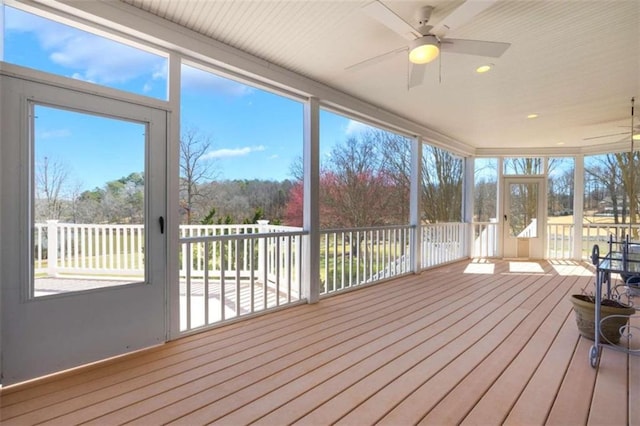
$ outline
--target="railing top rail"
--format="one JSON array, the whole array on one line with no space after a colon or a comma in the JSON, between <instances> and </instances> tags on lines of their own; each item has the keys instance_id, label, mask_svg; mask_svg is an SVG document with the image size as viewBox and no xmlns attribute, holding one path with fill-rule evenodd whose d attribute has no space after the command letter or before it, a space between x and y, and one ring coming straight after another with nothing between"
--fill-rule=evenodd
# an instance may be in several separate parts
<instances>
[{"instance_id":1,"label":"railing top rail","mask_svg":"<svg viewBox=\"0 0 640 426\"><path fill-rule=\"evenodd\" d=\"M425 223L420 226L426 227L435 226L460 225L466 225L466 223L464 222L439 222L435 223ZM474 222L474 224L479 223L481 222Z\"/></svg>"},{"instance_id":2,"label":"railing top rail","mask_svg":"<svg viewBox=\"0 0 640 426\"><path fill-rule=\"evenodd\" d=\"M261 225L255 224L180 224L179 226L182 228L188 228L186 229L195 228L193 229L202 228L216 229L233 228L256 228L261 227Z\"/></svg>"},{"instance_id":3,"label":"railing top rail","mask_svg":"<svg viewBox=\"0 0 640 426\"><path fill-rule=\"evenodd\" d=\"M352 228L347 228L325 229L321 229L320 232L322 234L330 233L349 232L365 231L378 230L406 229L410 229L415 228L415 225L387 225L383 226L364 227Z\"/></svg>"},{"instance_id":4,"label":"railing top rail","mask_svg":"<svg viewBox=\"0 0 640 426\"><path fill-rule=\"evenodd\" d=\"M118 228L136 228L143 227L145 224L101 224L79 223L56 222L56 226L61 227L89 227L98 228L102 227L113 228L117 227ZM50 224L43 222L39 222L34 224L35 226L40 227L46 227Z\"/></svg>"},{"instance_id":5,"label":"railing top rail","mask_svg":"<svg viewBox=\"0 0 640 426\"><path fill-rule=\"evenodd\" d=\"M308 235L309 231L299 231L295 232L264 233L238 234L221 235L203 236L187 237L179 238L179 243L193 243L217 241L244 240L245 239L270 238L277 238L293 236L301 236Z\"/></svg>"}]
</instances>

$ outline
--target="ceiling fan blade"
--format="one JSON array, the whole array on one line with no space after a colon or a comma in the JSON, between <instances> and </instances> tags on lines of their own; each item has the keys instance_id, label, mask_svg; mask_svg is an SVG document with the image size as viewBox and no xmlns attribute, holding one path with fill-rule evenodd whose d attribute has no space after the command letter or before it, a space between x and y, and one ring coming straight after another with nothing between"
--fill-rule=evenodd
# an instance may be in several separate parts
<instances>
[{"instance_id":1,"label":"ceiling fan blade","mask_svg":"<svg viewBox=\"0 0 640 426\"><path fill-rule=\"evenodd\" d=\"M466 54L498 58L510 47L511 43L473 40L459 39L453 39L445 38L441 44L441 48L444 52Z\"/></svg>"},{"instance_id":2,"label":"ceiling fan blade","mask_svg":"<svg viewBox=\"0 0 640 426\"><path fill-rule=\"evenodd\" d=\"M450 30L459 28L480 13L498 1L496 0L467 0L460 6L431 29L430 33L442 38L449 30Z\"/></svg>"},{"instance_id":3,"label":"ceiling fan blade","mask_svg":"<svg viewBox=\"0 0 640 426\"><path fill-rule=\"evenodd\" d=\"M625 135L626 136L630 135L630 132L624 132L620 133L616 133L604 135L596 136L591 137L583 138L584 141L599 139L604 138L609 138L617 136L621 136Z\"/></svg>"},{"instance_id":4,"label":"ceiling fan blade","mask_svg":"<svg viewBox=\"0 0 640 426\"><path fill-rule=\"evenodd\" d=\"M346 71L356 71L386 60L397 54L403 52L405 52L409 49L406 47L402 47L365 60L349 66L349 67L345 68Z\"/></svg>"},{"instance_id":5,"label":"ceiling fan blade","mask_svg":"<svg viewBox=\"0 0 640 426\"><path fill-rule=\"evenodd\" d=\"M367 14L407 40L414 40L422 35L409 24L380 2L376 0L364 6L363 9Z\"/></svg>"},{"instance_id":6,"label":"ceiling fan blade","mask_svg":"<svg viewBox=\"0 0 640 426\"><path fill-rule=\"evenodd\" d=\"M426 68L426 64L416 64L410 63L408 82L408 89L421 85L423 82Z\"/></svg>"}]
</instances>

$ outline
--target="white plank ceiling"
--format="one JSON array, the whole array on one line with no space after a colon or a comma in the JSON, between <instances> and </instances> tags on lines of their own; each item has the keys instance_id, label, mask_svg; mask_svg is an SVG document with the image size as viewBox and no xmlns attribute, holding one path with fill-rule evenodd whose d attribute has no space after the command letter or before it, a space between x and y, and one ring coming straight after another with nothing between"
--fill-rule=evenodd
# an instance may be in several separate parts
<instances>
[{"instance_id":1,"label":"white plank ceiling","mask_svg":"<svg viewBox=\"0 0 640 426\"><path fill-rule=\"evenodd\" d=\"M130 5L188 28L257 57L335 88L459 140L479 153L514 147L537 149L591 148L621 141L621 136L599 137L624 132L630 125L630 100L632 96L640 97L640 0L499 0L461 27L451 29L446 37L508 42L512 46L498 59L448 53L428 66L423 85L407 90L408 59L403 53L361 69L346 70L350 65L406 45L406 40L365 14L361 8L371 0L295 1L258 0L250 1L185 0L121 0ZM405 20L415 25L415 12L427 3L435 7L430 23L436 24L456 9L463 2L435 0L415 1L382 0L384 4ZM476 66L493 62L493 70L484 74L475 73ZM531 112L540 115L535 119L526 119Z\"/></svg>"}]
</instances>

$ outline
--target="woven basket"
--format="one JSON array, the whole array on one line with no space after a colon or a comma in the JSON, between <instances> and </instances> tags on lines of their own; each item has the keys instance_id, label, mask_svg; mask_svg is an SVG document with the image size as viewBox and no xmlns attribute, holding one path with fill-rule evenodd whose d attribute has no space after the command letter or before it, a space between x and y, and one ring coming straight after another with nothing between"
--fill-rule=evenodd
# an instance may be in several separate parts
<instances>
[{"instance_id":1,"label":"woven basket","mask_svg":"<svg viewBox=\"0 0 640 426\"><path fill-rule=\"evenodd\" d=\"M600 334L603 339L603 343L608 343L617 344L621 338L620 329L628 323L628 317L635 313L635 309L611 300L607 300L605 305L601 305L600 313L601 323ZM595 304L590 296L580 295L572 295L571 300L574 309L577 325L581 335L591 340L594 340L595 330ZM607 306L610 304L614 306Z\"/></svg>"}]
</instances>

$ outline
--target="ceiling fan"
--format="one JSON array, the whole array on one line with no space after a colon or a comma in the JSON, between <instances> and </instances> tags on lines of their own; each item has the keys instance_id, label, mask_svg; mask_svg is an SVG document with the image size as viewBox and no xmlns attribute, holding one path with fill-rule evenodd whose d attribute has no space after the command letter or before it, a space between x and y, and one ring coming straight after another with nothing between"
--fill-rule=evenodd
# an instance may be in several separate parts
<instances>
[{"instance_id":1,"label":"ceiling fan","mask_svg":"<svg viewBox=\"0 0 640 426\"><path fill-rule=\"evenodd\" d=\"M441 50L447 52L498 58L509 48L510 43L448 38L444 36L448 30L459 27L490 6L498 0L475 1L468 0L435 26L427 25L433 10L433 6L424 6L418 10L418 26L414 27L408 23L379 1L375 0L362 8L365 13L409 41L408 45L358 63L346 68L351 70L368 66L394 56L399 53L408 52L408 57L410 64L408 88L420 85L423 81L426 65L438 57Z\"/></svg>"},{"instance_id":2,"label":"ceiling fan","mask_svg":"<svg viewBox=\"0 0 640 426\"><path fill-rule=\"evenodd\" d=\"M634 141L640 141L640 125L635 125L632 132L630 126L618 126L621 128L626 128L627 130L622 131L618 132L588 137L583 138L583 141L595 140L600 139L610 139L616 137L620 137L620 142L627 140L631 135Z\"/></svg>"}]
</instances>

